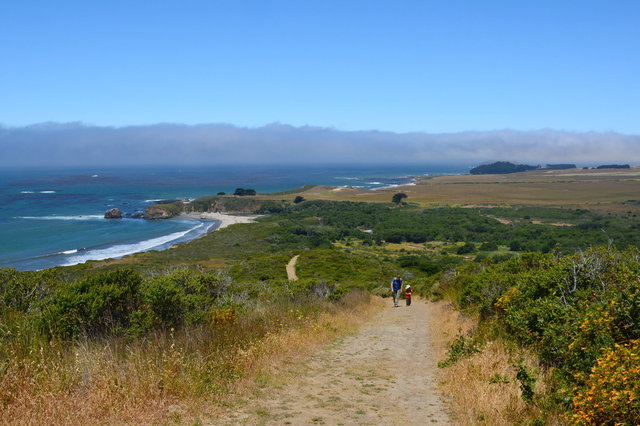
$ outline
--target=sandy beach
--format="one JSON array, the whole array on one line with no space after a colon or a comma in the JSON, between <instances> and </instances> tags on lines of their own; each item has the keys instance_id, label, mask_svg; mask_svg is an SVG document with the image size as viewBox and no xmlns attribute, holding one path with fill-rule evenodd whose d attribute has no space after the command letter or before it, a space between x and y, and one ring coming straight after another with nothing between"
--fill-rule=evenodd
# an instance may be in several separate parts
<instances>
[{"instance_id":1,"label":"sandy beach","mask_svg":"<svg viewBox=\"0 0 640 426\"><path fill-rule=\"evenodd\" d=\"M234 215L222 213L206 212L192 212L188 213L184 213L180 214L180 218L192 219L201 220L216 220L220 221L220 226L216 229L221 229L229 226L234 224L243 223L249 223L254 222L256 218L261 217L261 215Z\"/></svg>"}]
</instances>

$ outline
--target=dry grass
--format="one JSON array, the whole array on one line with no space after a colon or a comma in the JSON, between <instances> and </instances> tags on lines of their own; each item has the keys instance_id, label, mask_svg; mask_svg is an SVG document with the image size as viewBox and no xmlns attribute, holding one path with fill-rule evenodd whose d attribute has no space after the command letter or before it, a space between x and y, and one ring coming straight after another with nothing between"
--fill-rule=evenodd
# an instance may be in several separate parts
<instances>
[{"instance_id":1,"label":"dry grass","mask_svg":"<svg viewBox=\"0 0 640 426\"><path fill-rule=\"evenodd\" d=\"M451 205L466 206L473 205L494 206L520 205L577 207L618 211L640 211L640 206L621 204L629 199L637 199L640 192L640 166L629 169L611 170L581 170L535 171L503 175L470 175L442 176L419 179L416 185L371 191L349 188L336 191L335 188L317 186L300 193L306 200L318 200L390 202L394 193L403 192L408 195L407 201L427 206ZM259 198L283 199L288 197L264 195Z\"/></svg>"},{"instance_id":2,"label":"dry grass","mask_svg":"<svg viewBox=\"0 0 640 426\"><path fill-rule=\"evenodd\" d=\"M0 424L131 424L215 422L215 416L239 396L248 394L259 388L261 380L284 363L309 353L319 345L355 327L379 309L379 302L365 293L350 295L345 302L338 304L323 303L312 312L295 305L264 306L235 321L211 326L191 327L176 331L158 332L132 344L114 337L103 342L91 341L71 344L55 343L33 344L30 353L15 353L8 365L0 364L5 371L0 378Z\"/></svg>"},{"instance_id":3,"label":"dry grass","mask_svg":"<svg viewBox=\"0 0 640 426\"><path fill-rule=\"evenodd\" d=\"M557 413L544 413L538 406L526 404L521 397L520 384L515 378L516 370L513 366L520 357L524 358L524 364L532 371L536 372L536 393L544 392L549 373L540 372L537 360L532 354L521 351L517 353L507 351L502 341L496 340L487 343L481 351L440 370L441 388L450 398L452 416L456 424L467 425L471 424L490 425L511 425L539 418L549 425L562 423ZM459 334L466 335L476 327L477 321L463 316L453 308L449 302L440 301L436 305L438 322L438 329L434 336L434 342L438 359L447 359L448 344Z\"/></svg>"}]
</instances>

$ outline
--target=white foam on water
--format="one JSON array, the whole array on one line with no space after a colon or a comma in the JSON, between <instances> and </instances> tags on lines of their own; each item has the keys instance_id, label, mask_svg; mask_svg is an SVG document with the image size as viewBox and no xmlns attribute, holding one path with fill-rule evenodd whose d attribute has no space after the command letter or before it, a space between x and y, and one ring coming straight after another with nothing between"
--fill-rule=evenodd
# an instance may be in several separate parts
<instances>
[{"instance_id":1,"label":"white foam on water","mask_svg":"<svg viewBox=\"0 0 640 426\"><path fill-rule=\"evenodd\" d=\"M198 231L198 236L206 234L211 227L216 223L199 223L199 224L185 231L181 231L135 243L117 245L105 248L84 251L79 255L69 257L63 266L67 266L82 263L91 260L101 260L113 258L117 258L136 253L150 250L162 246L179 239L194 231Z\"/></svg>"},{"instance_id":2,"label":"white foam on water","mask_svg":"<svg viewBox=\"0 0 640 426\"><path fill-rule=\"evenodd\" d=\"M30 191L32 190L24 190L19 193L24 194L33 194L37 193L42 194L54 194L57 192L53 190L52 190Z\"/></svg>"},{"instance_id":3,"label":"white foam on water","mask_svg":"<svg viewBox=\"0 0 640 426\"><path fill-rule=\"evenodd\" d=\"M76 221L99 220L103 220L105 216L101 215L80 215L76 216L22 216L14 217L14 219L37 220L51 220L72 221Z\"/></svg>"},{"instance_id":4,"label":"white foam on water","mask_svg":"<svg viewBox=\"0 0 640 426\"><path fill-rule=\"evenodd\" d=\"M58 254L63 254L65 255L77 253L79 251L76 249L72 249L74 250L68 250L59 252Z\"/></svg>"},{"instance_id":5,"label":"white foam on water","mask_svg":"<svg viewBox=\"0 0 640 426\"><path fill-rule=\"evenodd\" d=\"M403 186L414 186L417 184L414 182L408 182L410 183L394 184L388 185L380 187L374 188L371 190L375 190L388 189Z\"/></svg>"}]
</instances>

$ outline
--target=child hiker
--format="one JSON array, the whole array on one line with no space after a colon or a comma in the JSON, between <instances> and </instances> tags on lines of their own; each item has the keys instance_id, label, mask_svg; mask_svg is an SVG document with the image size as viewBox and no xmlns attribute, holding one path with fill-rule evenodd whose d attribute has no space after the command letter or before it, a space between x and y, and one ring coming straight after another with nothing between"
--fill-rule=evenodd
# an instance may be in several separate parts
<instances>
[{"instance_id":1,"label":"child hiker","mask_svg":"<svg viewBox=\"0 0 640 426\"><path fill-rule=\"evenodd\" d=\"M411 286L409 285L407 285L405 289L405 296L406 306L410 306L411 304L411 297L412 293Z\"/></svg>"}]
</instances>

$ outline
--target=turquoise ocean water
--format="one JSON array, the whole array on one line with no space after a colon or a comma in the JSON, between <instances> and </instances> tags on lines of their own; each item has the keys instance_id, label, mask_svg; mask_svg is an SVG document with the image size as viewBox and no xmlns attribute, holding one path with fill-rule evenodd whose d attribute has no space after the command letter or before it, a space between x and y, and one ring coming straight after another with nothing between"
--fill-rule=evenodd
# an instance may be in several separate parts
<instances>
[{"instance_id":1,"label":"turquoise ocean water","mask_svg":"<svg viewBox=\"0 0 640 426\"><path fill-rule=\"evenodd\" d=\"M116 206L125 213L134 214L142 211L150 204L159 200L188 199L224 192L231 193L238 187L252 188L260 192L272 192L290 189L307 184L316 184L374 189L412 183L413 176L466 173L468 168L460 166L307 166L303 167L247 166L204 167L105 168L50 170L0 170L0 267L11 267L21 270L30 270L81 263L90 260L114 258L141 251L160 250L204 235L218 227L216 222L179 219L148 221L137 219L108 220L103 218L104 212Z\"/></svg>"}]
</instances>

